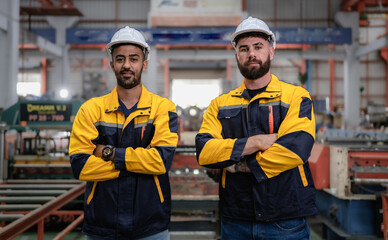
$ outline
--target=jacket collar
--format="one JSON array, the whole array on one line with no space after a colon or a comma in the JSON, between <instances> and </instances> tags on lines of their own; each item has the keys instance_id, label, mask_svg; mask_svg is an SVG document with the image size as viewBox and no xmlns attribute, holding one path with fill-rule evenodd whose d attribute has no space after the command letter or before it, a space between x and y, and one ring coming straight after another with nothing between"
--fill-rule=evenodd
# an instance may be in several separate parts
<instances>
[{"instance_id":1,"label":"jacket collar","mask_svg":"<svg viewBox=\"0 0 388 240\"><path fill-rule=\"evenodd\" d=\"M120 106L118 98L117 87L117 85L107 96L105 103L105 112L110 112L118 110ZM137 109L145 109L150 107L151 105L151 94L142 84L142 91L137 105Z\"/></svg>"},{"instance_id":2,"label":"jacket collar","mask_svg":"<svg viewBox=\"0 0 388 240\"><path fill-rule=\"evenodd\" d=\"M280 81L275 75L271 74L271 79L264 92L258 95L265 97L270 97L274 96L274 92L276 96L279 96L280 92ZM231 91L232 96L240 97L250 99L250 97L245 84L245 81L243 80L241 85L237 88L236 89Z\"/></svg>"}]
</instances>

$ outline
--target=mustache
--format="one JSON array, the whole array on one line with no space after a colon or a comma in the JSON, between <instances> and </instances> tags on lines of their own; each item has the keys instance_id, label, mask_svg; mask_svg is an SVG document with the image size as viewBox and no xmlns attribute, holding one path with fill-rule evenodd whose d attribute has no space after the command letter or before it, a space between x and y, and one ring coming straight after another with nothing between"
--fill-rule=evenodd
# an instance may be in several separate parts
<instances>
[{"instance_id":1,"label":"mustache","mask_svg":"<svg viewBox=\"0 0 388 240\"><path fill-rule=\"evenodd\" d=\"M123 69L125 70L120 71L120 74L122 74L126 72L128 72L134 75L135 73L132 71L128 69Z\"/></svg>"},{"instance_id":2,"label":"mustache","mask_svg":"<svg viewBox=\"0 0 388 240\"><path fill-rule=\"evenodd\" d=\"M262 61L255 59L251 59L253 60L248 60L246 64L255 63L257 63L261 65L262 63Z\"/></svg>"}]
</instances>

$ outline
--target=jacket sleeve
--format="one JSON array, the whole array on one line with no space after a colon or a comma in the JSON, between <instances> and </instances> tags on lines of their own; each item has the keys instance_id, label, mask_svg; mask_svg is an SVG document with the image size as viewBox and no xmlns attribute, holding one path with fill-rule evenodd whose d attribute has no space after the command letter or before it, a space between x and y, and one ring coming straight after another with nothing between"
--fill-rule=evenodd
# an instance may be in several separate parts
<instances>
[{"instance_id":1,"label":"jacket sleeve","mask_svg":"<svg viewBox=\"0 0 388 240\"><path fill-rule=\"evenodd\" d=\"M120 172L119 170L115 169L113 162L109 161L105 161L102 159L93 155L93 152L96 146L92 141L98 137L98 132L93 123L92 115L87 109L93 109L93 105L87 103L82 105L77 114L73 124L69 147L69 152L71 165L74 177L77 179L85 181L103 181L113 179L118 177Z\"/></svg>"},{"instance_id":2,"label":"jacket sleeve","mask_svg":"<svg viewBox=\"0 0 388 240\"><path fill-rule=\"evenodd\" d=\"M247 138L238 138L233 139L229 138L224 139L222 135L222 128L220 120L217 118L219 106L217 97L210 104L203 117L203 121L199 132L196 136L196 154L198 162L200 165L211 168L223 168L240 161L243 157L241 155L246 143Z\"/></svg>"},{"instance_id":3,"label":"jacket sleeve","mask_svg":"<svg viewBox=\"0 0 388 240\"><path fill-rule=\"evenodd\" d=\"M145 147L131 148L133 147L123 148L116 148L114 161L116 169L145 174L159 175L168 172L171 167L173 158L178 140L177 129L178 131L177 115L175 105L170 101L166 100L161 102L158 106L152 106L158 109L154 116L154 119L150 119L153 124L155 132L149 146Z\"/></svg>"},{"instance_id":4,"label":"jacket sleeve","mask_svg":"<svg viewBox=\"0 0 388 240\"><path fill-rule=\"evenodd\" d=\"M300 167L307 162L313 146L315 137L315 119L314 117L312 101L307 91L298 87L291 99L288 111L278 130L278 140L269 148L263 152L260 151L255 155L248 157L247 163L256 178L259 182L276 176L283 172L299 166Z\"/></svg>"}]
</instances>

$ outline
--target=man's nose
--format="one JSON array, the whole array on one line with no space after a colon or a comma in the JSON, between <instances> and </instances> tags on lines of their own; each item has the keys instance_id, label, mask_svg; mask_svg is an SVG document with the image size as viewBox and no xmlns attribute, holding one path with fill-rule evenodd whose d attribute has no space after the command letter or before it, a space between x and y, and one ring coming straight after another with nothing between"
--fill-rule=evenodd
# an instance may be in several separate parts
<instances>
[{"instance_id":1,"label":"man's nose","mask_svg":"<svg viewBox=\"0 0 388 240\"><path fill-rule=\"evenodd\" d=\"M124 62L123 67L126 69L131 69L131 64L129 59L126 59Z\"/></svg>"},{"instance_id":2,"label":"man's nose","mask_svg":"<svg viewBox=\"0 0 388 240\"><path fill-rule=\"evenodd\" d=\"M252 58L256 58L256 57L255 53L253 49L250 49L248 53L249 58L251 59Z\"/></svg>"},{"instance_id":3,"label":"man's nose","mask_svg":"<svg viewBox=\"0 0 388 240\"><path fill-rule=\"evenodd\" d=\"M254 51L250 51L248 56L250 60L256 59L256 55L255 55Z\"/></svg>"}]
</instances>

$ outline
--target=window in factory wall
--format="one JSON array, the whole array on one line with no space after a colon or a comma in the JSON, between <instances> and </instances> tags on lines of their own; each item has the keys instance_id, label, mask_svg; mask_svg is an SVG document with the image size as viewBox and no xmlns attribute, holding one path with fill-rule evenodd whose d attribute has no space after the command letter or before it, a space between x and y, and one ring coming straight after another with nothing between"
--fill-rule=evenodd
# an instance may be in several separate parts
<instances>
[{"instance_id":1,"label":"window in factory wall","mask_svg":"<svg viewBox=\"0 0 388 240\"><path fill-rule=\"evenodd\" d=\"M20 96L25 97L29 95L35 96L37 97L41 96L41 74L39 73L22 73L24 74L19 73L18 76L17 91L17 95Z\"/></svg>"},{"instance_id":2,"label":"window in factory wall","mask_svg":"<svg viewBox=\"0 0 388 240\"><path fill-rule=\"evenodd\" d=\"M182 108L187 108L191 106L196 106L202 109L207 107L210 104L211 100L220 95L222 87L221 85L222 81L221 79L172 79L172 101L178 106Z\"/></svg>"},{"instance_id":3,"label":"window in factory wall","mask_svg":"<svg viewBox=\"0 0 388 240\"><path fill-rule=\"evenodd\" d=\"M201 125L203 114L211 101L222 93L222 79L172 79L172 101L176 104L178 117L182 120L179 121L180 135L180 142L185 145L194 145L193 139L196 138L192 136L198 131Z\"/></svg>"}]
</instances>

